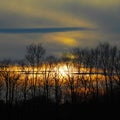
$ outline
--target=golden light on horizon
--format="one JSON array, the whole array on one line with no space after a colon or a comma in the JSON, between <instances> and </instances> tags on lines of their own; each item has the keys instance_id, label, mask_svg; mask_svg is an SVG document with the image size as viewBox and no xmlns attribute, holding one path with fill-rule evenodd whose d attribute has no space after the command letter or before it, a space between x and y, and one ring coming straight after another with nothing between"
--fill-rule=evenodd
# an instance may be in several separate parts
<instances>
[{"instance_id":1,"label":"golden light on horizon","mask_svg":"<svg viewBox=\"0 0 120 120\"><path fill-rule=\"evenodd\" d=\"M43 84L45 80L48 79L48 81L54 81L54 79L59 79L59 83L62 79L63 83L64 83L69 80L74 79L75 84L78 80L79 77L79 83L82 79L83 82L83 80L89 82L87 83L92 82L93 85L96 85L96 80L98 80L99 84L100 85L104 83L105 79L105 77L103 73L102 73L103 71L99 69L97 71L94 67L91 72L90 74L90 68L84 68L83 66L78 70L79 69L74 66L74 65L69 63L69 65L64 63L58 63L58 64L52 67L49 67L44 65L37 69L37 67L33 68L29 66L30 67L26 66L25 65L23 70L20 66L16 65L12 66L12 65L7 68L7 67L2 70L1 68L1 70L6 73L8 72L11 76L18 75L20 75L20 82L22 82L24 81L26 76L28 77L28 81L34 80L32 81L37 81L38 83L42 81ZM107 76L107 79L109 79L109 76ZM54 86L54 83L53 84Z\"/></svg>"},{"instance_id":2,"label":"golden light on horizon","mask_svg":"<svg viewBox=\"0 0 120 120\"><path fill-rule=\"evenodd\" d=\"M61 63L54 64L53 62L53 66L52 66L48 64L43 64L40 68L38 67L24 66L22 70L22 66L16 65L11 65L3 69L4 74L8 74L10 78L10 80L14 80L14 82L16 78L19 77L16 82L16 84L19 84L21 88L25 87L25 85L29 88L32 86L43 89L45 86L49 86L52 88L54 88L57 84L57 86L62 87L63 92L66 94L70 94L71 89L70 86L72 86L76 92L81 93L90 94L95 91L97 87L95 86L99 86L98 87L99 94L104 94L105 92L105 81L106 79L101 69L97 69L93 68L92 69L88 68L83 65L82 64L81 68L78 67L72 63L71 62L67 63L59 62ZM106 75L108 81L110 80L109 75ZM5 80L5 78L2 79ZM117 76L112 76L115 77Z\"/></svg>"},{"instance_id":3,"label":"golden light on horizon","mask_svg":"<svg viewBox=\"0 0 120 120\"><path fill-rule=\"evenodd\" d=\"M66 66L64 65L62 66L60 66L59 71L59 72L62 76L66 76L68 74L68 70Z\"/></svg>"}]
</instances>

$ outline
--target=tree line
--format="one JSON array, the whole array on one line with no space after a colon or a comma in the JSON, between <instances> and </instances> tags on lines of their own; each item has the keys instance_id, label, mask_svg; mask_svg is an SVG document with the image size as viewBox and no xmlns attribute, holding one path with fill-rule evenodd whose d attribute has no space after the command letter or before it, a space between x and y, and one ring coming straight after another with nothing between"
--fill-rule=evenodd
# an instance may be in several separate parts
<instances>
[{"instance_id":1,"label":"tree line","mask_svg":"<svg viewBox=\"0 0 120 120\"><path fill-rule=\"evenodd\" d=\"M49 56L45 57L46 50L43 47L41 43L37 44L31 44L26 47L26 52L24 60L14 62L9 59L7 59L0 61L0 100L10 104L18 103L22 101L25 102L30 99L37 97L41 98L41 102L48 103L52 102L57 104L66 103L77 104L85 102L99 102L110 103L119 102L120 98L119 93L120 95L120 49L107 43L101 43L94 48L73 48L67 52L62 54L62 55L59 59L55 56Z\"/></svg>"}]
</instances>

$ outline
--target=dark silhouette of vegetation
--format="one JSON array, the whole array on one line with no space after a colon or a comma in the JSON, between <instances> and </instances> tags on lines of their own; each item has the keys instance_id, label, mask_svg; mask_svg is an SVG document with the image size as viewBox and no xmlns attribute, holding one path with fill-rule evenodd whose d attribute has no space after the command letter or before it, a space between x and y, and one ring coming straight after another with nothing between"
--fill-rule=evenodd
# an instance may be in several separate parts
<instances>
[{"instance_id":1,"label":"dark silhouette of vegetation","mask_svg":"<svg viewBox=\"0 0 120 120\"><path fill-rule=\"evenodd\" d=\"M32 68L32 72L33 74L32 75L33 77L31 81L31 91L33 98L36 94L36 91L37 77L38 74L37 73L40 67L43 57L44 53L45 55L45 50L42 46L41 44L36 44L38 45L34 44L32 44L26 47L27 51L25 58L26 58L28 65ZM36 67L36 71L35 70ZM36 72L36 74L34 73Z\"/></svg>"},{"instance_id":2,"label":"dark silhouette of vegetation","mask_svg":"<svg viewBox=\"0 0 120 120\"><path fill-rule=\"evenodd\" d=\"M111 46L107 43L100 43L96 48L88 49L74 48L68 52L63 54L60 59L54 56L49 56L45 57L45 50L42 46L42 44L32 44L26 47L25 60L20 61L15 63L10 60L6 60L0 61L0 113L2 113L0 117L10 120L21 120L30 118L35 119L41 118L48 119L54 119L58 120L67 119L86 119L89 114L89 119L95 117L97 114L99 118L104 119L101 117L107 118L108 116L115 117L119 115L117 110L120 104L120 49L115 46Z\"/></svg>"}]
</instances>

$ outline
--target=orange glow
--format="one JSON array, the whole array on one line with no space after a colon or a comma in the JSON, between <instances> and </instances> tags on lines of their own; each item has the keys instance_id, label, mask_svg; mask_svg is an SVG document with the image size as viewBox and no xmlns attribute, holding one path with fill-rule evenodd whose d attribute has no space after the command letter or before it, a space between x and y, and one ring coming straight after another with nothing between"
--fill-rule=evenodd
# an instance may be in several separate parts
<instances>
[{"instance_id":1,"label":"orange glow","mask_svg":"<svg viewBox=\"0 0 120 120\"><path fill-rule=\"evenodd\" d=\"M83 91L85 92L90 91L88 92L93 92L94 89L96 89L96 84L100 85L99 86L99 91L100 93L104 93L105 83L105 77L101 70L99 69L97 70L94 68L93 67L90 74L90 68L84 68L84 66L83 66L80 68L74 67L76 66L72 63L58 63L58 64L51 66L47 64L46 65L44 64L39 68L35 67L33 68L29 66L24 66L24 70L21 66L16 65L14 66L10 66L0 70L3 70L1 71L9 72L10 77L14 76L15 75L20 75L20 77L18 81L21 85L25 82L27 76L28 83L29 87L31 85L40 86L38 85L44 86L46 80L48 85L54 86L55 84L55 80L57 80L57 84L61 84L61 82L63 86L66 85L64 86L68 85L69 86L70 84L76 86L76 92L77 91L82 93ZM110 79L108 75L107 77L108 81ZM77 87L77 86L81 86L79 87Z\"/></svg>"},{"instance_id":2,"label":"orange glow","mask_svg":"<svg viewBox=\"0 0 120 120\"><path fill-rule=\"evenodd\" d=\"M68 74L68 70L66 66L64 65L59 67L59 72L62 76L66 76Z\"/></svg>"}]
</instances>

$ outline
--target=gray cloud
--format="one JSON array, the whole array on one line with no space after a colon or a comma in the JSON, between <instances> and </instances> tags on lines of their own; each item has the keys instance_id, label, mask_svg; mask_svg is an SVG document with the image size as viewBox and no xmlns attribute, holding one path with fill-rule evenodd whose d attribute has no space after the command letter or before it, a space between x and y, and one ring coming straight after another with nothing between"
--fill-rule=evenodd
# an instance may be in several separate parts
<instances>
[{"instance_id":1,"label":"gray cloud","mask_svg":"<svg viewBox=\"0 0 120 120\"><path fill-rule=\"evenodd\" d=\"M75 3L66 4L62 6L60 7L62 8L58 8L66 12L66 14L69 13L75 17L76 18L80 19L80 17L81 17L91 22L92 23L96 24L99 28L100 29L103 31L114 33L120 33L120 19L119 14L120 10L120 6L117 6L119 7L109 9L107 8L102 9L101 7L101 9L96 7L95 5L93 8L93 6L78 4L77 2L73 2Z\"/></svg>"},{"instance_id":2,"label":"gray cloud","mask_svg":"<svg viewBox=\"0 0 120 120\"><path fill-rule=\"evenodd\" d=\"M57 22L57 21L49 19L46 17L34 17L27 15L22 14L9 11L1 11L0 14L0 28L18 28L23 27L21 28L30 27L41 27L56 26L60 24Z\"/></svg>"},{"instance_id":3,"label":"gray cloud","mask_svg":"<svg viewBox=\"0 0 120 120\"><path fill-rule=\"evenodd\" d=\"M10 29L11 28L7 29L8 28L4 29L0 29L0 33L1 33L4 34L2 33L7 34L15 34L19 33L17 34L26 33L46 33L61 32L76 31L80 31L91 30L95 30L93 29L82 27L64 27L62 28L16 28L12 29L14 28Z\"/></svg>"},{"instance_id":4,"label":"gray cloud","mask_svg":"<svg viewBox=\"0 0 120 120\"><path fill-rule=\"evenodd\" d=\"M67 38L71 38L71 34L75 40L79 43L80 47L93 47L98 44L96 43L103 42L108 42L112 44L113 45L120 45L120 19L119 15L120 9L119 5L118 5L114 7L109 7L109 3L108 2L107 7L98 6L92 4L94 0L92 0L92 1L91 5L89 5L91 1L90 0L87 4L87 0L86 0L86 4L81 4L83 3L79 0L69 0L69 2L64 0L59 1L53 0L50 1L46 0L45 4L37 1L38 0L34 0L36 1L34 5L32 5L34 2L27 6L24 3L23 8L22 8L18 6L15 7L20 9L14 9L10 8L11 10L4 9L4 12L1 8L0 13L0 58L7 57L9 57L13 59L19 59L23 57L24 57L26 44L27 45L29 45L29 43L34 42L40 42L44 45L48 52L48 54L57 53L63 52L70 47L63 44L60 44L57 40L55 41L52 40L49 35L53 35L54 36L60 32L73 32L69 34L61 34L57 36L61 38L63 37ZM97 25L97 29L93 29L91 28L85 27L84 26L87 22L96 27ZM82 25L82 24L81 20L85 20L85 24ZM22 13L26 10L31 10L28 12ZM94 32L92 34L87 32L87 31L92 32ZM75 36L76 32L78 36L76 38ZM85 32L84 36L80 33L82 33ZM30 2L29 0L28 1L27 3L31 3ZM15 4L19 6L19 3ZM73 27L67 27L69 26L75 26ZM24 8L28 7L28 9ZM45 9L45 13L44 15L44 11ZM37 15L35 14L33 13L37 13ZM83 26L83 27L79 27L79 26ZM109 2L109 0L106 1ZM49 33L51 34L46 34ZM42 37L45 36L47 37Z\"/></svg>"}]
</instances>

